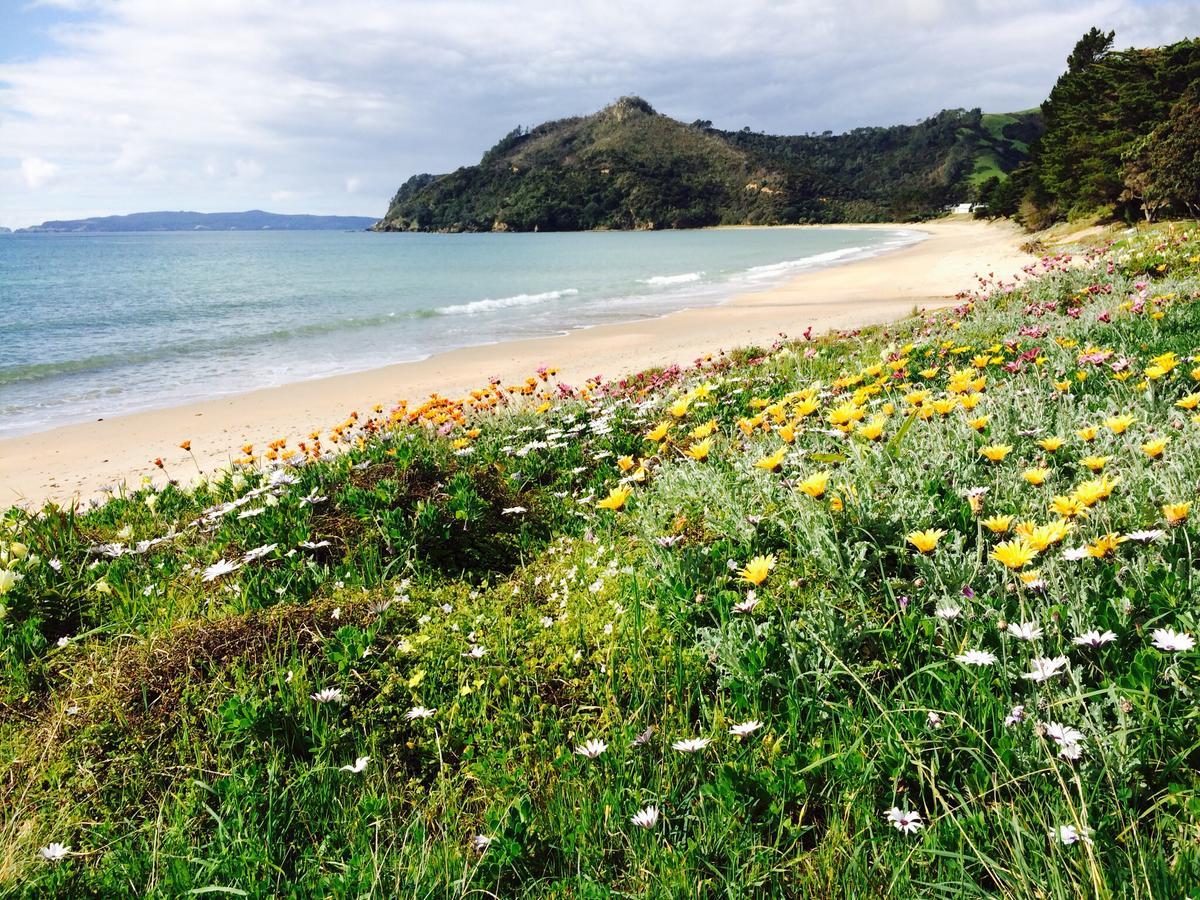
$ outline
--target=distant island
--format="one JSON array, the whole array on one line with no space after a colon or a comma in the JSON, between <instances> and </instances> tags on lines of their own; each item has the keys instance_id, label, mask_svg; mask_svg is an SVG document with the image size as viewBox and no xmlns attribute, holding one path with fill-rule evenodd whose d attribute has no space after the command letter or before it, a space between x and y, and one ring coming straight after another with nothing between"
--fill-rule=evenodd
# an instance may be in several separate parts
<instances>
[{"instance_id":1,"label":"distant island","mask_svg":"<svg viewBox=\"0 0 1200 900\"><path fill-rule=\"evenodd\" d=\"M17 229L17 233L88 233L111 232L149 232L259 230L365 230L376 222L375 218L352 216L286 215L256 210L241 212L203 213L191 211L158 211L70 220L46 221L40 225Z\"/></svg>"},{"instance_id":2,"label":"distant island","mask_svg":"<svg viewBox=\"0 0 1200 900\"><path fill-rule=\"evenodd\" d=\"M773 136L749 130L723 131L705 119L686 124L661 114L640 97L624 97L597 113L512 131L484 154L480 163L440 176L425 174L412 177L398 190L376 231L517 231L686 228L721 225L893 221L927 218L969 198L978 183L1013 172L1027 157L1029 145L1043 133L1040 111L987 115L978 110L946 110L915 125L859 128L844 134Z\"/></svg>"}]
</instances>

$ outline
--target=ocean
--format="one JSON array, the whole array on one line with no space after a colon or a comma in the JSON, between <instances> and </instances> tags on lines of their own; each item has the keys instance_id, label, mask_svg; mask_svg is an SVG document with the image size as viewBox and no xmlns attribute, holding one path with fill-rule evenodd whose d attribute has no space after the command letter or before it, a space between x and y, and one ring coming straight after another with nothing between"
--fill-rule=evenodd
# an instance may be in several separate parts
<instances>
[{"instance_id":1,"label":"ocean","mask_svg":"<svg viewBox=\"0 0 1200 900\"><path fill-rule=\"evenodd\" d=\"M363 232L224 232L82 235L0 235L0 436L13 436L66 424L428 357L441 351L660 315L679 309L720 303L735 295L773 286L803 271L863 258L918 240L922 235L906 229L780 229L529 234L378 234Z\"/></svg>"}]
</instances>

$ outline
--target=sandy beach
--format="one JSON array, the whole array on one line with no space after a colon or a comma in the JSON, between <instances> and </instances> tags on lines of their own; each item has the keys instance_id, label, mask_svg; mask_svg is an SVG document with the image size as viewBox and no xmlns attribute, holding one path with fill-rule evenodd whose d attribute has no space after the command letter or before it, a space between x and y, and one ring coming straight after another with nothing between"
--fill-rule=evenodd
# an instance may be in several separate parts
<instances>
[{"instance_id":1,"label":"sandy beach","mask_svg":"<svg viewBox=\"0 0 1200 900\"><path fill-rule=\"evenodd\" d=\"M973 287L976 274L1015 275L1030 258L1018 249L1024 239L1015 225L954 218L918 226L928 237L922 242L869 259L806 273L779 287L738 297L720 306L681 311L656 319L602 326L553 337L465 348L420 361L218 398L198 403L72 425L0 441L0 504L39 505L48 499L62 503L96 496L103 487L121 483L137 485L144 476L165 480L152 461L161 456L169 473L184 478L197 470L191 458L177 445L187 439L205 472L227 466L243 444L287 438L292 446L312 430L323 430L343 420L351 410L368 410L376 404L393 405L400 399L419 402L434 392L453 398L498 376L508 382L524 379L542 364L558 368L558 380L575 385L592 376L617 377L654 366L690 363L703 354L750 344L769 344L782 333L795 337L811 326L816 333L894 320L917 307L931 308L951 302L958 291Z\"/></svg>"}]
</instances>

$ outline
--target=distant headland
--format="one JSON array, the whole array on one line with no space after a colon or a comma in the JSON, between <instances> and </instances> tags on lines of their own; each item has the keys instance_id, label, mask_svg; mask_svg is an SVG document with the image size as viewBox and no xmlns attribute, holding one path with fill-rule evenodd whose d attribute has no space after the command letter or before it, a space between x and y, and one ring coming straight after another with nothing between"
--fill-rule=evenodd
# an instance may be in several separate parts
<instances>
[{"instance_id":1,"label":"distant headland","mask_svg":"<svg viewBox=\"0 0 1200 900\"><path fill-rule=\"evenodd\" d=\"M66 233L145 232L283 230L362 230L374 225L376 218L352 216L291 215L271 213L259 210L240 212L203 213L191 211L163 211L96 217L74 220L54 220L44 222L40 225L17 229L17 233Z\"/></svg>"}]
</instances>

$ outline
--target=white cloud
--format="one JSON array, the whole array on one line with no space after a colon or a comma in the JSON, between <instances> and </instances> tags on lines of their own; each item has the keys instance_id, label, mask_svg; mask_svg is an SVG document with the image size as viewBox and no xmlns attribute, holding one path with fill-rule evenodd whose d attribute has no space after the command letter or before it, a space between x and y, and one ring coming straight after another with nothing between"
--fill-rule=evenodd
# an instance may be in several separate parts
<instances>
[{"instance_id":1,"label":"white cloud","mask_svg":"<svg viewBox=\"0 0 1200 900\"><path fill-rule=\"evenodd\" d=\"M56 164L37 157L29 157L22 160L21 171L27 185L31 190L36 190L53 182L58 176L61 168Z\"/></svg>"},{"instance_id":2,"label":"white cloud","mask_svg":"<svg viewBox=\"0 0 1200 900\"><path fill-rule=\"evenodd\" d=\"M277 193L303 185L307 211L380 214L395 186L416 171L445 171L471 162L512 126L592 111L624 93L639 93L664 112L686 120L706 117L722 127L789 133L919 120L945 107L980 106L996 112L1033 106L1046 96L1077 37L1093 25L1116 28L1120 46L1158 44L1200 32L1200 4L1186 0L1057 0L741 0L662 0L653 4L595 0L558 4L529 0L448 0L434 5L420 0L171 0L53 0L85 10L85 20L55 30L55 51L30 61L0 64L0 145L8 158L37 162L9 171L30 187L54 182L56 203L119 212L156 208L236 209L264 205Z\"/></svg>"},{"instance_id":3,"label":"white cloud","mask_svg":"<svg viewBox=\"0 0 1200 900\"><path fill-rule=\"evenodd\" d=\"M244 180L252 180L257 179L263 175L264 171L263 166L255 160L251 159L248 160L238 159L234 161L234 174L236 178Z\"/></svg>"}]
</instances>

